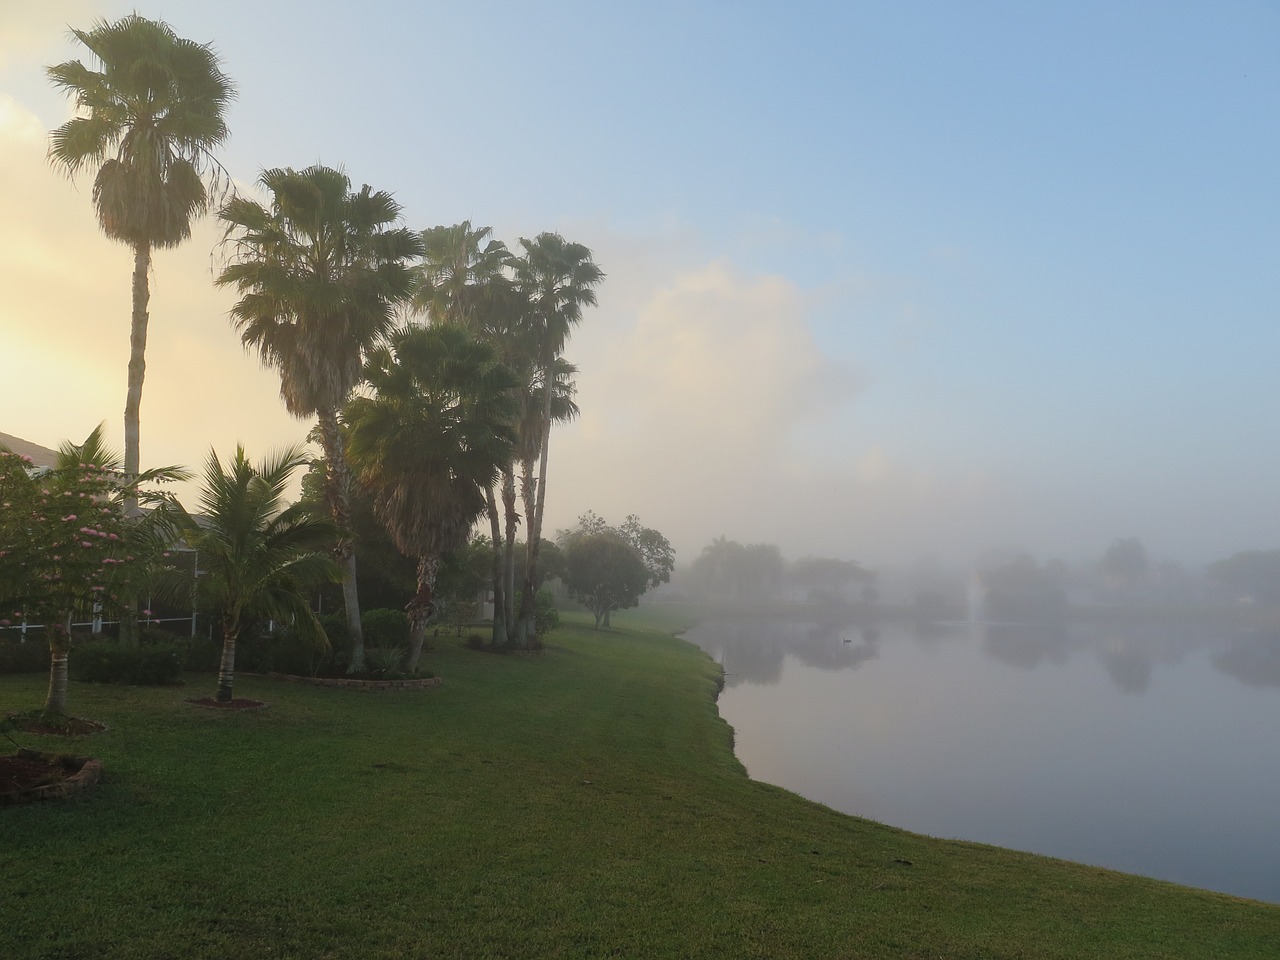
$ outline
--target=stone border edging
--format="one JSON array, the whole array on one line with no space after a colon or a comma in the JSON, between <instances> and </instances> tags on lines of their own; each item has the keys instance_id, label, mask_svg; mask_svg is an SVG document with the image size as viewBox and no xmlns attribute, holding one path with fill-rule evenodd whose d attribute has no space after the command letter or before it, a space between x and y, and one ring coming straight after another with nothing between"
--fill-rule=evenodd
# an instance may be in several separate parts
<instances>
[{"instance_id":1,"label":"stone border edging","mask_svg":"<svg viewBox=\"0 0 1280 960\"><path fill-rule=\"evenodd\" d=\"M361 680L341 678L318 678L269 672L264 675L271 679L287 682L322 687L378 692L390 692L406 690L420 690L441 685L441 677L398 680Z\"/></svg>"},{"instance_id":2,"label":"stone border edging","mask_svg":"<svg viewBox=\"0 0 1280 960\"><path fill-rule=\"evenodd\" d=\"M0 805L21 803L54 799L61 799L94 786L100 779L102 772L102 761L96 758L86 757L68 757L73 761L83 761L80 770L74 774L56 782L28 788L0 795ZM18 756L25 759L47 761L60 755L53 753L20 748L17 752Z\"/></svg>"}]
</instances>

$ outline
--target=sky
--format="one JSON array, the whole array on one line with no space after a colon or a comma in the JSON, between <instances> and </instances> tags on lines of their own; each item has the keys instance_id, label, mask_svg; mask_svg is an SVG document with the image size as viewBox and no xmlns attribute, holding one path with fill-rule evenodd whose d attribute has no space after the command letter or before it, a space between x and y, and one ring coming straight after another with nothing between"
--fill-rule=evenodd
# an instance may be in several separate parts
<instances>
[{"instance_id":1,"label":"sky","mask_svg":"<svg viewBox=\"0 0 1280 960\"><path fill-rule=\"evenodd\" d=\"M813 553L891 565L930 556L962 564L993 547L1093 563L1116 537L1139 537L1153 558L1198 564L1245 549L1280 549L1280 188L1280 6L1272 2L1046 2L664 2L310 3L75 0L0 0L0 431L53 447L105 420L122 445L131 253L98 231L87 178L71 182L46 164L47 133L72 115L43 68L85 55L67 31L137 11L215 49L238 90L221 162L248 196L263 168L326 163L397 197L414 229L471 219L510 243L549 229L588 246L608 276L565 352L578 367L580 421L552 433L546 529L568 527L588 508L618 524L630 512L667 535L686 562L714 537L779 544L790 559ZM226 317L234 296L213 288L218 232L207 217L184 246L155 255L142 420L142 463L198 465L242 442L252 457L302 440L310 427L283 412L276 376L244 352Z\"/></svg>"}]
</instances>

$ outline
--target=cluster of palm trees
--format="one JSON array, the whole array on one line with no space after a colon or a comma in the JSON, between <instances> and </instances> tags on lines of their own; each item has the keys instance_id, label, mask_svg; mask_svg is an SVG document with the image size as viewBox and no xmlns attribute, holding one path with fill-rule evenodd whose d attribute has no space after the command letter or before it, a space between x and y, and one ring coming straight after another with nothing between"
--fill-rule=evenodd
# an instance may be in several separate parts
<instances>
[{"instance_id":1,"label":"cluster of palm trees","mask_svg":"<svg viewBox=\"0 0 1280 960\"><path fill-rule=\"evenodd\" d=\"M349 516L352 483L364 483L397 547L418 562L418 590L408 603L416 664L441 554L462 544L481 515L489 514L493 544L494 644L504 647L534 644L534 600L545 499L548 440L552 424L575 416L573 367L562 358L566 342L604 276L587 248L551 232L520 240L517 252L468 222L416 232L402 225L400 206L389 192L353 187L343 171L324 166L267 169L258 179L267 203L229 194L214 151L228 136L223 114L235 91L210 47L179 38L168 26L134 14L72 34L95 57L94 67L74 60L49 68L51 81L74 99L78 114L51 134L50 161L69 176L96 167L92 199L103 231L135 249L131 345L125 421L124 472L137 475L151 249L177 244L190 235L192 218L216 206L224 233L225 265L215 280L240 294L230 318L244 345L280 374L282 398L291 415L315 421L326 467L325 495L333 520L355 671L363 668L355 541ZM255 471L241 450L227 469L212 455L205 488L257 490L259 525L277 523L287 510L273 492L299 456L291 451ZM523 520L528 547L517 592L514 541Z\"/></svg>"}]
</instances>

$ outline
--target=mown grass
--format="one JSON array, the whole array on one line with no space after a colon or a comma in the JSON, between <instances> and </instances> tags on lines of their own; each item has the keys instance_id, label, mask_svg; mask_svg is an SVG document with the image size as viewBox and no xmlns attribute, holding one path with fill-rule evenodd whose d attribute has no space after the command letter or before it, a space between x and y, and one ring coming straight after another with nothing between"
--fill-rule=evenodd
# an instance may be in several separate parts
<instances>
[{"instance_id":1,"label":"mown grass","mask_svg":"<svg viewBox=\"0 0 1280 960\"><path fill-rule=\"evenodd\" d=\"M929 839L843 815L747 778L731 752L731 734L714 709L717 668L691 646L655 630L628 627L604 635L568 617L542 656L492 656L442 638L425 664L445 679L435 692L381 695L303 688L242 676L235 693L271 702L262 712L220 713L185 702L213 691L212 677L189 677L185 689L72 686L72 712L109 723L109 731L78 741L20 738L101 756L108 772L96 793L80 801L0 810L0 958L772 957L1027 958L1274 957L1280 954L1280 908L989 847ZM0 710L20 709L40 702L41 677L0 678Z\"/></svg>"}]
</instances>

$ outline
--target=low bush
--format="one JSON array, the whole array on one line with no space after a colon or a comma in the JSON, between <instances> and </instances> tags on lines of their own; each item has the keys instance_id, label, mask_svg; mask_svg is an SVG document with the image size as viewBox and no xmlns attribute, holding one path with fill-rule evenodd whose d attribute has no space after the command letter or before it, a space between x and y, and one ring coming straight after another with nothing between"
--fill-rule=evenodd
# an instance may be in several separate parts
<instances>
[{"instance_id":1,"label":"low bush","mask_svg":"<svg viewBox=\"0 0 1280 960\"><path fill-rule=\"evenodd\" d=\"M390 680L403 678L406 659L405 651L397 647L375 647L366 650L366 663L367 673L374 679Z\"/></svg>"},{"instance_id":2,"label":"low bush","mask_svg":"<svg viewBox=\"0 0 1280 960\"><path fill-rule=\"evenodd\" d=\"M41 634L37 633L23 641L16 639L0 639L0 675L45 672L50 668L50 654L48 646Z\"/></svg>"},{"instance_id":3,"label":"low bush","mask_svg":"<svg viewBox=\"0 0 1280 960\"><path fill-rule=\"evenodd\" d=\"M407 614L402 610L386 608L378 608L362 612L361 620L362 631L366 648L390 647L401 646L407 643L409 628Z\"/></svg>"},{"instance_id":4,"label":"low bush","mask_svg":"<svg viewBox=\"0 0 1280 960\"><path fill-rule=\"evenodd\" d=\"M535 637L540 640L545 635L559 626L560 620L554 597L551 591L544 587L535 594Z\"/></svg>"},{"instance_id":5,"label":"low bush","mask_svg":"<svg viewBox=\"0 0 1280 960\"><path fill-rule=\"evenodd\" d=\"M69 660L70 675L74 679L87 682L151 686L180 684L186 651L183 645L177 642L147 642L134 651L105 640L96 640L74 648Z\"/></svg>"}]
</instances>

